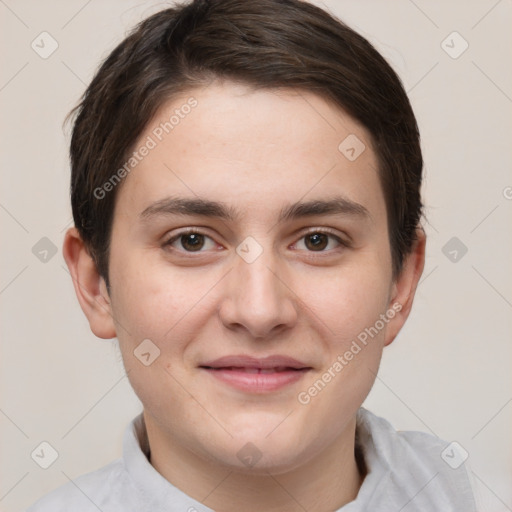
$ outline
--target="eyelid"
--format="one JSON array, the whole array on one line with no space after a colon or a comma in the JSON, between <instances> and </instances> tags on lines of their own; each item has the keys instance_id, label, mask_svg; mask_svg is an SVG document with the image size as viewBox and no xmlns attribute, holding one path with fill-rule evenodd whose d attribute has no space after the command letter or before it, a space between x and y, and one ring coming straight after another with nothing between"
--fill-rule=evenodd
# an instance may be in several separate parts
<instances>
[{"instance_id":1,"label":"eyelid","mask_svg":"<svg viewBox=\"0 0 512 512\"><path fill-rule=\"evenodd\" d=\"M305 236L309 234L318 233L322 233L333 236L333 237L338 239L342 242L347 244L351 243L351 237L346 233L332 228L326 227L322 227L319 226L315 227L309 227L304 231L300 231L301 236Z\"/></svg>"},{"instance_id":2,"label":"eyelid","mask_svg":"<svg viewBox=\"0 0 512 512\"><path fill-rule=\"evenodd\" d=\"M163 240L162 245L166 246L170 245L182 236L189 234L199 234L208 238L212 240L215 244L220 245L216 240L201 227L185 227L187 228L182 228L177 232L175 232L171 235L166 235Z\"/></svg>"}]
</instances>

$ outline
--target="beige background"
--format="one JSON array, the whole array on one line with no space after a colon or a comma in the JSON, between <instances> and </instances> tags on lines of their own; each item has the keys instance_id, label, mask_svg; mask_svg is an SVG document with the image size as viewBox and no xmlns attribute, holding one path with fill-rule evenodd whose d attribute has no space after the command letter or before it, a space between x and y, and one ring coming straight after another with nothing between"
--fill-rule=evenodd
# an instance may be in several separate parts
<instances>
[{"instance_id":1,"label":"beige background","mask_svg":"<svg viewBox=\"0 0 512 512\"><path fill-rule=\"evenodd\" d=\"M428 258L411 319L397 340L386 350L380 373L366 406L401 429L429 431L448 441L456 440L467 450L485 511L512 510L512 440L512 343L512 229L512 140L512 2L508 0L451 1L401 0L387 1L325 0L323 5L369 38L393 64L408 90L419 121L426 163L424 197L427 204ZM2 0L0 4L2 63L0 81L2 187L0 191L0 220L2 228L0 291L2 322L0 421L1 437L0 510L9 512L23 509L44 493L119 456L124 426L141 408L126 379L115 343L94 338L75 298L60 250L64 231L71 223L68 189L67 134L63 134L61 123L92 77L94 69L133 24L166 5L156 2L81 0L66 1ZM54 464L44 471L29 456L42 441L48 441L60 454ZM446 53L441 43L455 30L470 44L467 50L455 60ZM30 46L42 31L48 31L60 47L44 60ZM468 252L454 264L441 249L454 236L468 247ZM42 263L31 250L45 236L58 248L58 253ZM457 35L446 40L452 53L461 49L463 42Z\"/></svg>"}]
</instances>

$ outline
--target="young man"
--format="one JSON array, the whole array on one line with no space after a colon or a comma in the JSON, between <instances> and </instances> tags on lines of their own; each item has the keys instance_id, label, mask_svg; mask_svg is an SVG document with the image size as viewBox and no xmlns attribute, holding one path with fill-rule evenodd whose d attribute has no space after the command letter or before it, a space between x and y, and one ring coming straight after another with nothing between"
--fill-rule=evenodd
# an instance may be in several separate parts
<instances>
[{"instance_id":1,"label":"young man","mask_svg":"<svg viewBox=\"0 0 512 512\"><path fill-rule=\"evenodd\" d=\"M127 375L145 410L126 429L122 458L49 494L32 507L30 511L262 511L473 511L475 507L466 465L451 469L440 457L447 443L421 432L396 432L389 423L360 407L375 381L383 348L392 342L408 317L424 262L425 236L420 226L422 157L416 120L397 75L366 40L319 8L300 0L199 0L152 15L112 52L95 76L78 108L71 142L73 227L65 234L64 253L81 306L96 337L118 339Z\"/></svg>"}]
</instances>

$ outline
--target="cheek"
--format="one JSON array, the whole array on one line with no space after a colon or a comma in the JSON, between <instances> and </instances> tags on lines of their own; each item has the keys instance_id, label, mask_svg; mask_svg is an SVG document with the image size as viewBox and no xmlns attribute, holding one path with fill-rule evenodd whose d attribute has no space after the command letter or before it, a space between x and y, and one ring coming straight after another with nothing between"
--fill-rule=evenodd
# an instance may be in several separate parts
<instances>
[{"instance_id":1,"label":"cheek","mask_svg":"<svg viewBox=\"0 0 512 512\"><path fill-rule=\"evenodd\" d=\"M164 272L138 270L143 266L131 265L126 261L112 280L112 305L117 327L117 335L124 366L133 390L144 405L151 410L168 409L168 399L171 394L178 405L186 400L187 396L180 385L182 378L176 363L182 360L184 351L191 336L190 323L200 311L192 308L190 304L197 301L197 297L182 283L183 279L178 276L171 277ZM202 324L195 320L197 326Z\"/></svg>"},{"instance_id":2,"label":"cheek","mask_svg":"<svg viewBox=\"0 0 512 512\"><path fill-rule=\"evenodd\" d=\"M197 338L208 319L213 313L214 294L208 292L219 278L216 273L210 272L208 276L192 275L190 270L171 269L166 265L148 265L148 258L137 258L125 259L112 276L112 306L117 325L117 334L125 368L135 391L142 402L159 406L158 402L162 397L161 389L165 389L177 396L182 392L179 382L188 377L183 372L189 355L188 348L192 341Z\"/></svg>"},{"instance_id":3,"label":"cheek","mask_svg":"<svg viewBox=\"0 0 512 512\"><path fill-rule=\"evenodd\" d=\"M309 285L303 284L303 289L308 290L304 301L307 305L318 317L324 325L331 338L339 340L340 350L346 342L354 338L366 328L371 327L387 309L391 284L390 273L377 266L362 265L354 266L335 270L316 279L309 280ZM312 282L316 283L314 287L310 286Z\"/></svg>"},{"instance_id":4,"label":"cheek","mask_svg":"<svg viewBox=\"0 0 512 512\"><path fill-rule=\"evenodd\" d=\"M386 314L391 283L391 272L383 265L376 261L372 266L361 256L360 264L336 270L328 279L316 281L319 285L308 296L308 305L321 320L317 325L323 325L324 354L322 370L315 374L305 391L304 400L311 400L313 408L320 412L330 410L337 425L344 420L347 411L355 411L364 400L373 385L382 354L386 329L388 324L381 320L381 315Z\"/></svg>"},{"instance_id":5,"label":"cheek","mask_svg":"<svg viewBox=\"0 0 512 512\"><path fill-rule=\"evenodd\" d=\"M365 266L359 270L354 267L350 272L338 272L336 277L326 280L322 289L310 295L309 306L318 314L324 327L324 342L325 356L322 368L311 377L298 399L300 404L305 404L310 412L308 421L319 422L328 415L332 420L329 424L315 425L334 435L339 427L357 410L368 394L374 382L381 358L386 328L392 318L387 318L388 324L380 318L388 312L388 300L390 284L386 276L391 275L382 266L373 267Z\"/></svg>"},{"instance_id":6,"label":"cheek","mask_svg":"<svg viewBox=\"0 0 512 512\"><path fill-rule=\"evenodd\" d=\"M112 287L113 291L112 304L116 320L124 327L118 334L122 337L124 342L135 343L140 339L149 338L160 344L164 344L167 337L171 336L173 330L177 328L180 321L190 308L190 303L197 301L199 290L196 294L183 274L166 272L164 268L149 265L142 260L140 264L135 260L123 262L112 277Z\"/></svg>"}]
</instances>

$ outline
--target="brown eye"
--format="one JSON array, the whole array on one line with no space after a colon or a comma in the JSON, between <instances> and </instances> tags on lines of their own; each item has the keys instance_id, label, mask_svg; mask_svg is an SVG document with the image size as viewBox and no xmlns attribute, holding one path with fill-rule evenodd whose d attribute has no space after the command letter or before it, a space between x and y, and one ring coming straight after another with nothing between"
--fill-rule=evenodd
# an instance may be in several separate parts
<instances>
[{"instance_id":1,"label":"brown eye","mask_svg":"<svg viewBox=\"0 0 512 512\"><path fill-rule=\"evenodd\" d=\"M307 248L313 251L323 251L327 247L329 240L329 236L323 233L313 233L305 236L305 244Z\"/></svg>"},{"instance_id":2,"label":"brown eye","mask_svg":"<svg viewBox=\"0 0 512 512\"><path fill-rule=\"evenodd\" d=\"M294 245L294 249L302 250L308 252L327 253L331 253L335 250L350 246L350 244L344 241L340 236L325 229L316 231L312 230L308 233L304 234Z\"/></svg>"},{"instance_id":3,"label":"brown eye","mask_svg":"<svg viewBox=\"0 0 512 512\"><path fill-rule=\"evenodd\" d=\"M178 233L163 244L163 248L171 248L175 251L183 253L202 253L208 250L215 249L216 245L213 239L208 235L195 231L189 230L191 231Z\"/></svg>"},{"instance_id":4,"label":"brown eye","mask_svg":"<svg viewBox=\"0 0 512 512\"><path fill-rule=\"evenodd\" d=\"M180 236L181 245L185 250L193 252L194 251L198 251L203 248L204 244L204 235L197 233L188 233Z\"/></svg>"}]
</instances>

